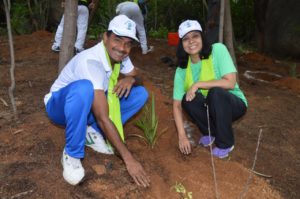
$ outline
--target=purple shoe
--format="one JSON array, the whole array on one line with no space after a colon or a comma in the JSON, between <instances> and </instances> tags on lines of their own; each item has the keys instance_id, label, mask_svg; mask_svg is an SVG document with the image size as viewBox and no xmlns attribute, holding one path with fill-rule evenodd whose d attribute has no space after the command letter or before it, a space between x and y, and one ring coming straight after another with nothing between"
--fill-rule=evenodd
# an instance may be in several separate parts
<instances>
[{"instance_id":1,"label":"purple shoe","mask_svg":"<svg viewBox=\"0 0 300 199\"><path fill-rule=\"evenodd\" d=\"M212 145L215 139L215 137L213 136L202 136L199 141L199 144L205 146L203 147L207 147L211 145Z\"/></svg>"},{"instance_id":2,"label":"purple shoe","mask_svg":"<svg viewBox=\"0 0 300 199\"><path fill-rule=\"evenodd\" d=\"M214 148L212 152L214 156L223 159L221 158L225 158L228 157L229 153L234 149L234 146L230 147L225 149L223 149L216 147Z\"/></svg>"}]
</instances>

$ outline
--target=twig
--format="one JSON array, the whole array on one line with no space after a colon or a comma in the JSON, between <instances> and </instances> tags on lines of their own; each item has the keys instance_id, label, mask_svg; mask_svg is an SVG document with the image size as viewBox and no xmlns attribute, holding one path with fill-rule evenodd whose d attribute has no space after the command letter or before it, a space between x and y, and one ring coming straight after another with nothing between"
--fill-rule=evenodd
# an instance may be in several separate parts
<instances>
[{"instance_id":1,"label":"twig","mask_svg":"<svg viewBox=\"0 0 300 199\"><path fill-rule=\"evenodd\" d=\"M261 173L258 172L253 170L250 170L250 171L259 176L267 178L272 178L272 176L270 175L268 175Z\"/></svg>"},{"instance_id":2,"label":"twig","mask_svg":"<svg viewBox=\"0 0 300 199\"><path fill-rule=\"evenodd\" d=\"M17 110L13 93L15 88L15 78L14 74L15 64L15 58L14 53L13 40L11 28L10 11L11 5L10 0L3 0L4 4L5 12L6 16L7 28L10 49L11 65L10 70L10 74L11 84L8 90L9 97L12 105L12 109L14 114L14 119L18 119Z\"/></svg>"},{"instance_id":3,"label":"twig","mask_svg":"<svg viewBox=\"0 0 300 199\"><path fill-rule=\"evenodd\" d=\"M262 133L262 129L260 129L258 138L256 150L254 159L253 164L251 170L252 171L249 175L246 185L242 193L240 198L242 199L245 195L248 190L249 185L252 178L252 173L254 173L254 170L257 158L258 150L260 143Z\"/></svg>"},{"instance_id":4,"label":"twig","mask_svg":"<svg viewBox=\"0 0 300 199\"><path fill-rule=\"evenodd\" d=\"M32 88L32 84L31 81L28 81L29 87Z\"/></svg>"},{"instance_id":5,"label":"twig","mask_svg":"<svg viewBox=\"0 0 300 199\"><path fill-rule=\"evenodd\" d=\"M20 129L16 131L11 134L15 135L19 133L24 131L24 129Z\"/></svg>"},{"instance_id":6,"label":"twig","mask_svg":"<svg viewBox=\"0 0 300 199\"><path fill-rule=\"evenodd\" d=\"M27 195L28 194L33 192L33 190L29 190L29 191L22 192L17 194L10 197L10 199L12 199Z\"/></svg>"},{"instance_id":7,"label":"twig","mask_svg":"<svg viewBox=\"0 0 300 199\"><path fill-rule=\"evenodd\" d=\"M8 106L8 105L6 101L2 98L0 96L0 100L7 108Z\"/></svg>"},{"instance_id":8,"label":"twig","mask_svg":"<svg viewBox=\"0 0 300 199\"><path fill-rule=\"evenodd\" d=\"M212 143L210 146L211 162L213 171L214 183L215 189L215 193L216 199L219 199L218 185L217 182L216 170L215 168L213 155L212 150ZM210 118L209 115L209 107L206 103L207 111L207 116L208 128L209 136L211 137L210 119L208 118Z\"/></svg>"}]
</instances>

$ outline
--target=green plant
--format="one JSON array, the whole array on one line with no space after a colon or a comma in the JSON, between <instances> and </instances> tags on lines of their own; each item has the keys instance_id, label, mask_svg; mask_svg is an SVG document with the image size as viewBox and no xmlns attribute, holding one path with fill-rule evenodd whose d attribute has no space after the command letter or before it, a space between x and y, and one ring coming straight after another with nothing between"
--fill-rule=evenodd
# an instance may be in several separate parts
<instances>
[{"instance_id":1,"label":"green plant","mask_svg":"<svg viewBox=\"0 0 300 199\"><path fill-rule=\"evenodd\" d=\"M99 25L97 25L91 24L88 29L88 35L89 39L91 39L95 40L99 39L99 36L106 31L106 29Z\"/></svg>"},{"instance_id":2,"label":"green plant","mask_svg":"<svg viewBox=\"0 0 300 199\"><path fill-rule=\"evenodd\" d=\"M152 29L150 29L149 33L148 33L150 37L155 38L159 38L166 39L169 31L167 27L163 26L161 26L157 31Z\"/></svg>"},{"instance_id":3,"label":"green plant","mask_svg":"<svg viewBox=\"0 0 300 199\"><path fill-rule=\"evenodd\" d=\"M147 103L143 110L143 114L141 118L135 122L135 125L141 129L144 133L144 136L145 137L134 134L134 136L135 136L145 139L150 147L153 148L159 136L157 136L157 132L158 120L155 110L155 97L153 93L152 95L151 104ZM168 129L164 129L160 135L162 135L163 132L167 130Z\"/></svg>"},{"instance_id":4,"label":"green plant","mask_svg":"<svg viewBox=\"0 0 300 199\"><path fill-rule=\"evenodd\" d=\"M188 192L182 183L177 183L176 181L176 184L171 188L173 189L178 193L179 193L182 198L185 199L190 199L194 198L192 196L192 192Z\"/></svg>"},{"instance_id":5,"label":"green plant","mask_svg":"<svg viewBox=\"0 0 300 199\"><path fill-rule=\"evenodd\" d=\"M28 20L29 13L28 6L27 8L26 2L21 2L17 1L12 4L11 11L11 26L14 33L19 34L23 34L30 33L31 31L31 27L29 19Z\"/></svg>"}]
</instances>

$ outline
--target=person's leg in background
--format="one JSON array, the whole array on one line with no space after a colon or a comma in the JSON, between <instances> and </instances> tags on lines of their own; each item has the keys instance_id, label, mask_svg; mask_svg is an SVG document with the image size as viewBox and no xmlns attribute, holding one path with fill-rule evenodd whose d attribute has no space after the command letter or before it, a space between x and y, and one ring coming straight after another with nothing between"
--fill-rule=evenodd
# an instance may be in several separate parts
<instances>
[{"instance_id":1,"label":"person's leg in background","mask_svg":"<svg viewBox=\"0 0 300 199\"><path fill-rule=\"evenodd\" d=\"M84 46L86 35L88 27L88 25L89 11L87 7L83 5L79 5L78 8L77 26L77 36L75 44L76 53L78 53L85 49L82 47Z\"/></svg>"},{"instance_id":2,"label":"person's leg in background","mask_svg":"<svg viewBox=\"0 0 300 199\"><path fill-rule=\"evenodd\" d=\"M64 14L61 19L60 24L59 24L55 35L54 42L52 46L52 50L56 52L59 52L60 51L60 47L62 39L63 34L64 18Z\"/></svg>"}]
</instances>

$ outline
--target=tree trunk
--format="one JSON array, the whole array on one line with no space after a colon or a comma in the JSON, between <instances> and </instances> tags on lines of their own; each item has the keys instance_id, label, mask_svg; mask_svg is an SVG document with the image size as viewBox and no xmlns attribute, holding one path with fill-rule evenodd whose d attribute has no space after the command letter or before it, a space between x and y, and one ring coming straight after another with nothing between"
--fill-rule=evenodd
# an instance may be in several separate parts
<instances>
[{"instance_id":1,"label":"tree trunk","mask_svg":"<svg viewBox=\"0 0 300 199\"><path fill-rule=\"evenodd\" d=\"M73 57L74 53L74 47L76 32L77 11L78 1L76 0L66 0L65 2L64 15L64 26L62 42L61 46L61 50L59 54L59 69L58 67L59 72L63 69L67 62Z\"/></svg>"},{"instance_id":2,"label":"tree trunk","mask_svg":"<svg viewBox=\"0 0 300 199\"><path fill-rule=\"evenodd\" d=\"M237 67L236 59L235 54L233 42L234 35L233 32L232 21L231 17L230 0L225 0L225 9L224 26L224 43L227 47L229 51L235 65Z\"/></svg>"},{"instance_id":3,"label":"tree trunk","mask_svg":"<svg viewBox=\"0 0 300 199\"><path fill-rule=\"evenodd\" d=\"M259 51L263 53L264 52L265 42L265 35L266 19L267 11L269 0L255 0L254 3L254 14L255 18L256 30L258 34L258 47Z\"/></svg>"},{"instance_id":4,"label":"tree trunk","mask_svg":"<svg viewBox=\"0 0 300 199\"><path fill-rule=\"evenodd\" d=\"M10 11L11 4L10 0L3 0L5 10L7 26L9 42L10 49L11 65L10 71L11 85L8 90L8 92L12 107L14 116L14 119L18 119L17 110L13 93L15 88L15 75L14 77L15 62L14 51L12 34L11 30Z\"/></svg>"},{"instance_id":5,"label":"tree trunk","mask_svg":"<svg viewBox=\"0 0 300 199\"><path fill-rule=\"evenodd\" d=\"M225 9L225 5L224 1L226 0L221 0L220 7L220 15L219 30L219 42L222 43L223 43L223 39L224 23L224 17Z\"/></svg>"},{"instance_id":6,"label":"tree trunk","mask_svg":"<svg viewBox=\"0 0 300 199\"><path fill-rule=\"evenodd\" d=\"M93 18L97 10L99 4L99 0L95 0L94 3L95 5L93 9L91 11L90 9L89 20L89 24L91 24Z\"/></svg>"},{"instance_id":7,"label":"tree trunk","mask_svg":"<svg viewBox=\"0 0 300 199\"><path fill-rule=\"evenodd\" d=\"M220 32L221 30L223 33L223 29L224 28L220 29L220 8L221 0L208 0L207 5L208 8L207 13L207 20L205 26L205 37L207 41L208 45L211 45L219 42L219 38ZM223 24L222 22L222 28L223 26L224 22Z\"/></svg>"}]
</instances>

